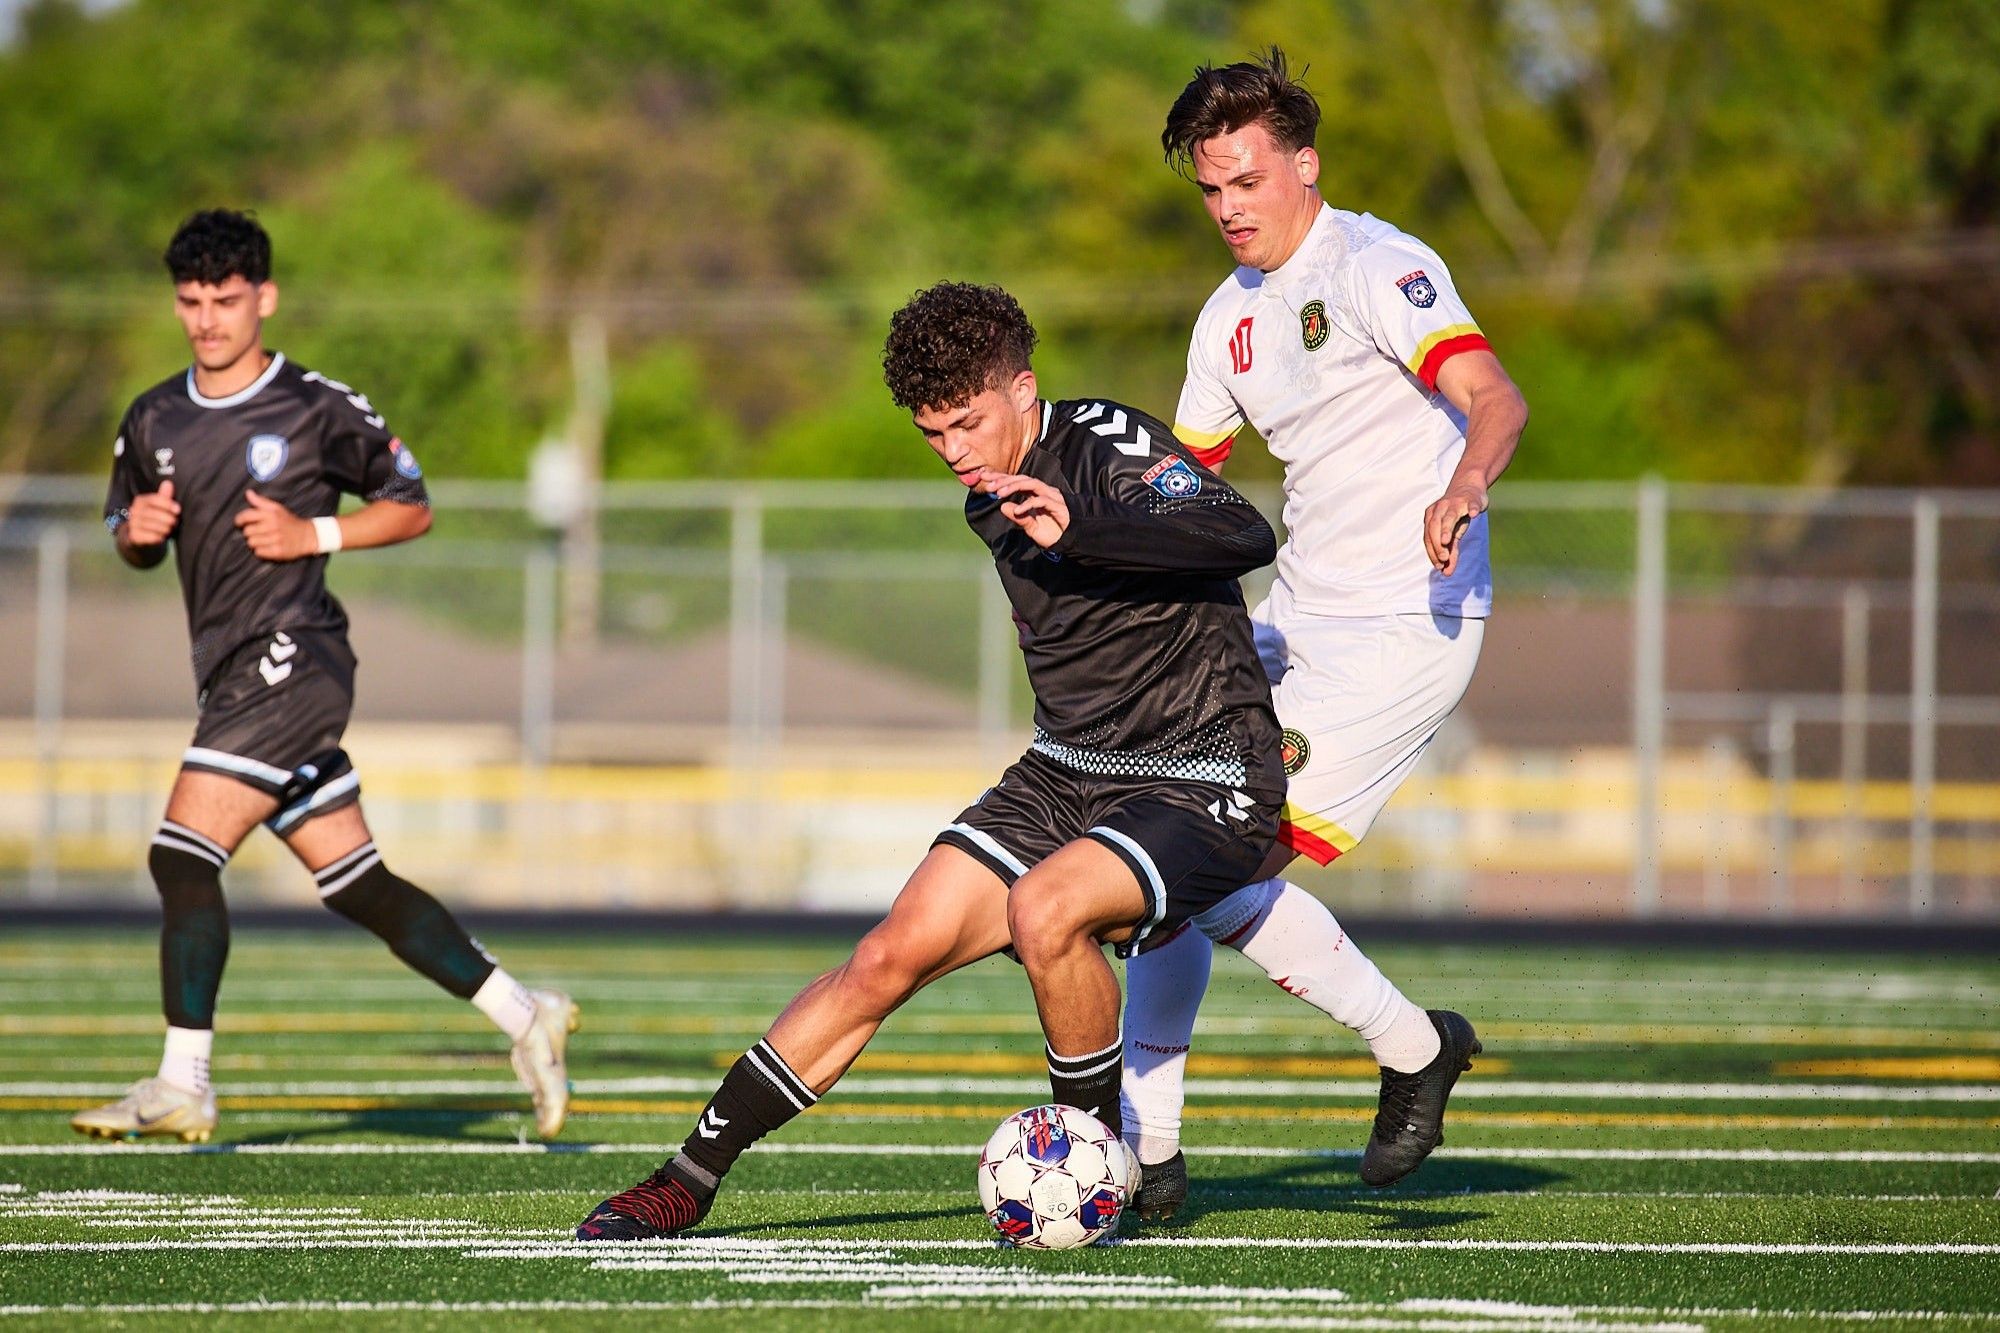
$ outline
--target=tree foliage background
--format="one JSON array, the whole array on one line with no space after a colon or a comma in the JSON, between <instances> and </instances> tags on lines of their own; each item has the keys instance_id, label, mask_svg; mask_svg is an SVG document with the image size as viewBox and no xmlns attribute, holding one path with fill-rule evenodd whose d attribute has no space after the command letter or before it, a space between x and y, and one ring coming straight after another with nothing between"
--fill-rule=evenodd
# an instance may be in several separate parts
<instances>
[{"instance_id":1,"label":"tree foliage background","mask_svg":"<svg viewBox=\"0 0 2000 1333\"><path fill-rule=\"evenodd\" d=\"M915 287L947 275L1008 283L1043 328L1042 374L1052 391L1114 394L1170 415L1193 315L1228 263L1192 189L1160 161L1160 119L1195 64L1282 43L1323 101L1327 198L1403 225L1437 247L1536 411L1516 475L1943 484L2000 483L2000 6L1963 0L824 0L502 0L137 2L89 13L64 0L25 7L0 74L0 470L98 470L122 401L185 362L157 255L182 215L215 203L255 208L274 233L284 304L271 341L371 394L437 475L521 476L529 449L568 413L570 322L594 311L610 328L614 389L604 457L612 477L928 475L929 459L879 386L876 357L887 313Z\"/></svg>"}]
</instances>

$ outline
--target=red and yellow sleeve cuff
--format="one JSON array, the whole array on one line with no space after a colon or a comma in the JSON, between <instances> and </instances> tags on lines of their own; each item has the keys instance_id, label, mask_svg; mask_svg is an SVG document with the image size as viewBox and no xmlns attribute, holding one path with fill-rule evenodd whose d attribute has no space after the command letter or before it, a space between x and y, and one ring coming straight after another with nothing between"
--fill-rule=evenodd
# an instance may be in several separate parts
<instances>
[{"instance_id":1,"label":"red and yellow sleeve cuff","mask_svg":"<svg viewBox=\"0 0 2000 1333\"><path fill-rule=\"evenodd\" d=\"M1412 373L1430 390L1435 390L1439 371L1445 362L1459 353L1477 350L1491 350L1490 345L1476 325L1467 323L1449 326L1432 333L1424 338L1407 364Z\"/></svg>"},{"instance_id":2,"label":"red and yellow sleeve cuff","mask_svg":"<svg viewBox=\"0 0 2000 1333\"><path fill-rule=\"evenodd\" d=\"M1211 469L1219 467L1230 455L1234 441L1234 430L1219 432L1201 432L1177 423L1174 427L1175 437L1200 464Z\"/></svg>"}]
</instances>

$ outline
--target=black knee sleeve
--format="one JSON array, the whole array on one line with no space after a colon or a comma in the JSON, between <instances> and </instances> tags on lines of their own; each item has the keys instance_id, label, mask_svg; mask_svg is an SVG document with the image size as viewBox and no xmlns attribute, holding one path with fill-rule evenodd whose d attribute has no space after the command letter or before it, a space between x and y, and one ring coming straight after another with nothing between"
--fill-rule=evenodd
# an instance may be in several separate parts
<instances>
[{"instance_id":1,"label":"black knee sleeve","mask_svg":"<svg viewBox=\"0 0 2000 1333\"><path fill-rule=\"evenodd\" d=\"M400 960L460 998L471 998L497 966L435 898L389 871L372 841L314 874L325 906L379 936Z\"/></svg>"},{"instance_id":2,"label":"black knee sleeve","mask_svg":"<svg viewBox=\"0 0 2000 1333\"><path fill-rule=\"evenodd\" d=\"M151 847L148 864L162 902L163 914L160 948L163 1011L171 1027L208 1029L213 1027L215 1001L229 949L229 924L219 876L227 855L218 845L177 825L164 824Z\"/></svg>"}]
</instances>

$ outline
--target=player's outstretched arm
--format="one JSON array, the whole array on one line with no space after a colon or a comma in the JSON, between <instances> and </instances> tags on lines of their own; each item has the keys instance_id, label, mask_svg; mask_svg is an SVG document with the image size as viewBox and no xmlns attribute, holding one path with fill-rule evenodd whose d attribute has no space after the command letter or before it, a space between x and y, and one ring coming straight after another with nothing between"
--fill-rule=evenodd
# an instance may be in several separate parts
<instances>
[{"instance_id":1,"label":"player's outstretched arm","mask_svg":"<svg viewBox=\"0 0 2000 1333\"><path fill-rule=\"evenodd\" d=\"M178 524L181 507L173 497L174 482L163 481L159 490L134 496L124 521L118 524L114 536L115 546L121 558L131 567L149 570L161 563L167 555L167 543Z\"/></svg>"},{"instance_id":2,"label":"player's outstretched arm","mask_svg":"<svg viewBox=\"0 0 2000 1333\"><path fill-rule=\"evenodd\" d=\"M386 499L374 501L351 513L336 517L304 518L294 514L282 504L254 491L245 491L246 508L237 514L235 524L258 557L279 563L347 549L365 549L397 544L423 535L430 528L432 513L428 506Z\"/></svg>"},{"instance_id":3,"label":"player's outstretched arm","mask_svg":"<svg viewBox=\"0 0 2000 1333\"><path fill-rule=\"evenodd\" d=\"M1438 371L1437 387L1451 403L1467 416L1466 449L1443 495L1426 510L1423 539L1431 563L1443 575L1455 572L1458 534L1488 507L1488 490L1510 463L1529 414L1524 398L1491 351L1467 351L1449 358Z\"/></svg>"}]
</instances>

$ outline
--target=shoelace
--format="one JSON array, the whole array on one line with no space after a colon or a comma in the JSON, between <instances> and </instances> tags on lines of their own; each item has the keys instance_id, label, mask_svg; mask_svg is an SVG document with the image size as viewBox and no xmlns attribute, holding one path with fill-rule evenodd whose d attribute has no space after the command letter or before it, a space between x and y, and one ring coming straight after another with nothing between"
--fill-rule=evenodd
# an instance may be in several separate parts
<instances>
[{"instance_id":1,"label":"shoelace","mask_svg":"<svg viewBox=\"0 0 2000 1333\"><path fill-rule=\"evenodd\" d=\"M1403 1073L1383 1067L1381 1071L1380 1105L1373 1129L1373 1137L1386 1141L1401 1133L1408 1124L1420 1089L1420 1073Z\"/></svg>"}]
</instances>

